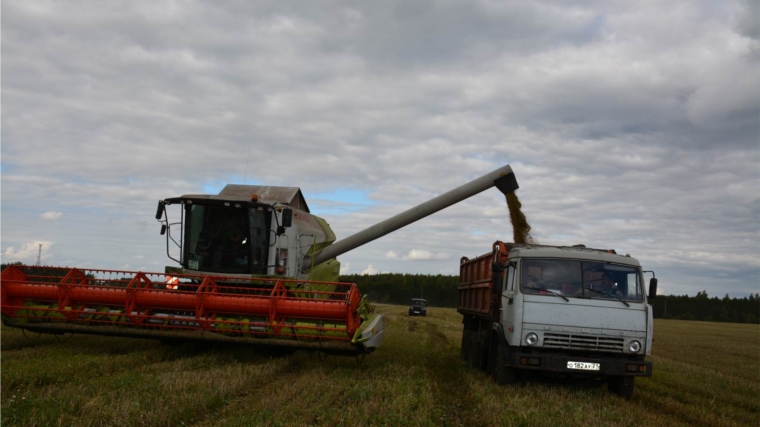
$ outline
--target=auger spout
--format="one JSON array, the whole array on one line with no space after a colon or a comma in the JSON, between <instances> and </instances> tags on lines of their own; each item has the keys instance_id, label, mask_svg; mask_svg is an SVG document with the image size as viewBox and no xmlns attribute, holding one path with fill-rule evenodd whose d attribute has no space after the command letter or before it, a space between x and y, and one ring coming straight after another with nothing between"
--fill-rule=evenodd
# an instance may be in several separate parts
<instances>
[{"instance_id":1,"label":"auger spout","mask_svg":"<svg viewBox=\"0 0 760 427\"><path fill-rule=\"evenodd\" d=\"M505 195L514 191L519 188L514 174L509 164L493 171L432 199L334 243L321 250L314 255L313 264L309 258L303 262L304 270L308 271L310 265L317 265L379 238L477 194L495 186Z\"/></svg>"}]
</instances>

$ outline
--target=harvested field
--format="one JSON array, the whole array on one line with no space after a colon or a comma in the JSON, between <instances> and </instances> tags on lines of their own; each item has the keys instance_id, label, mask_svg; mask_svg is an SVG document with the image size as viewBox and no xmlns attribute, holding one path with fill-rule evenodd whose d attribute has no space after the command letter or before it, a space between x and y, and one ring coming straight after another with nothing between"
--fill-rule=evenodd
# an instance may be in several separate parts
<instances>
[{"instance_id":1,"label":"harvested field","mask_svg":"<svg viewBox=\"0 0 760 427\"><path fill-rule=\"evenodd\" d=\"M741 426L760 425L760 327L755 325L656 320L655 327L654 377L638 379L633 399L628 402L607 393L606 388L528 380L515 387L497 387L486 374L467 368L459 359L461 318L454 309L430 308L428 317L407 318L405 306L378 306L378 311L388 315L386 344L359 365L352 358L332 357L321 363L316 354L298 352L290 356L274 357L252 351L249 346L192 344L165 346L156 341L102 337L75 336L64 343L45 335L33 340L26 339L19 330L2 327L2 426L122 426L379 425L469 426L486 425L529 426L544 425Z\"/></svg>"}]
</instances>

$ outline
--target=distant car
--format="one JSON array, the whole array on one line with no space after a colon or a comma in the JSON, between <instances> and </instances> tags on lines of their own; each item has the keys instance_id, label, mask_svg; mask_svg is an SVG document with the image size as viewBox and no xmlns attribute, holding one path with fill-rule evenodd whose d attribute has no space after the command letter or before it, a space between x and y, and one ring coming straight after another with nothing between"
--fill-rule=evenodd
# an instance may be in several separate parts
<instances>
[{"instance_id":1,"label":"distant car","mask_svg":"<svg viewBox=\"0 0 760 427\"><path fill-rule=\"evenodd\" d=\"M427 311L426 308L427 304L425 299L413 298L410 305L408 313L409 316L415 316L417 315L426 316Z\"/></svg>"}]
</instances>

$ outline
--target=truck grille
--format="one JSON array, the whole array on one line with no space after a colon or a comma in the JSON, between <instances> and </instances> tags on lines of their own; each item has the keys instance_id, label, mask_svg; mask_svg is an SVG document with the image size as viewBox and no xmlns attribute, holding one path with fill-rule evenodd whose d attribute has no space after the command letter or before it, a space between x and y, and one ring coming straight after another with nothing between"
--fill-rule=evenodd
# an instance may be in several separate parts
<instances>
[{"instance_id":1,"label":"truck grille","mask_svg":"<svg viewBox=\"0 0 760 427\"><path fill-rule=\"evenodd\" d=\"M616 352L623 352L624 344L624 339L611 337L601 336L578 335L550 333L544 333L543 347L581 349Z\"/></svg>"}]
</instances>

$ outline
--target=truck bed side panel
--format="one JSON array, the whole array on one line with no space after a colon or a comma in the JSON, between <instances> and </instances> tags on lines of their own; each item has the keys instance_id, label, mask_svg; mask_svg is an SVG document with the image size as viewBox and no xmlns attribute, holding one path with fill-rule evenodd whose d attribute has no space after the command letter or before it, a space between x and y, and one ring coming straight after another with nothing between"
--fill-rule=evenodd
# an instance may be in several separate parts
<instances>
[{"instance_id":1,"label":"truck bed side panel","mask_svg":"<svg viewBox=\"0 0 760 427\"><path fill-rule=\"evenodd\" d=\"M460 264L460 281L458 287L459 300L458 307L458 312L463 314L470 315L480 318L491 318L493 314L492 301L493 296L492 289L492 261L493 257L492 253L488 253L471 260L463 258Z\"/></svg>"}]
</instances>

